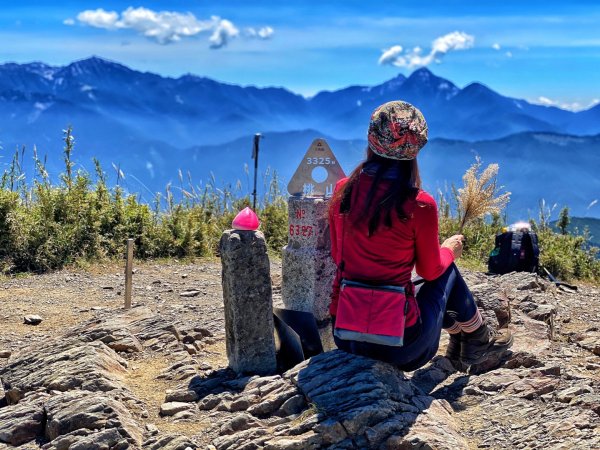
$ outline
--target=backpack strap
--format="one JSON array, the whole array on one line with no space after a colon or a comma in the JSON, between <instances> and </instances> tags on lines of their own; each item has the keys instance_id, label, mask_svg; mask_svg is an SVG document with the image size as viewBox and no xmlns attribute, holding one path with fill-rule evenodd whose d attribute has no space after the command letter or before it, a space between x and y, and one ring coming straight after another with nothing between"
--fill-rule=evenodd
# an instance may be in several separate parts
<instances>
[{"instance_id":1,"label":"backpack strap","mask_svg":"<svg viewBox=\"0 0 600 450\"><path fill-rule=\"evenodd\" d=\"M577 291L578 289L579 288L575 285L568 284L564 282L557 280L547 268L543 266L540 266L541 268L552 282L558 287L564 286L565 287L572 290Z\"/></svg>"},{"instance_id":2,"label":"backpack strap","mask_svg":"<svg viewBox=\"0 0 600 450\"><path fill-rule=\"evenodd\" d=\"M533 232L529 233L529 234L531 238L532 247L532 251L535 258L539 259L540 252L539 248L539 244L537 234Z\"/></svg>"},{"instance_id":3,"label":"backpack strap","mask_svg":"<svg viewBox=\"0 0 600 450\"><path fill-rule=\"evenodd\" d=\"M517 269L519 265L521 248L522 247L523 233L516 231L512 233L511 241L511 245L509 259L509 266L512 271Z\"/></svg>"}]
</instances>

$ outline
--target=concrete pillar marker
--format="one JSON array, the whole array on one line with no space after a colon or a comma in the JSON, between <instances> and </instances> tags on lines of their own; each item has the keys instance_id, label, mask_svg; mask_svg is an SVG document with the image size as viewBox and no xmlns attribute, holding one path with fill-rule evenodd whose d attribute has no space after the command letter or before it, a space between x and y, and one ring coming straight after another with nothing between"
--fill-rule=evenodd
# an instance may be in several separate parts
<instances>
[{"instance_id":1,"label":"concrete pillar marker","mask_svg":"<svg viewBox=\"0 0 600 450\"><path fill-rule=\"evenodd\" d=\"M328 350L333 348L330 326L329 306L331 289L336 267L330 255L330 243L327 210L330 196L336 183L345 175L335 156L324 139L315 139L306 153L288 186L288 191L291 195L288 200L288 217L289 227L288 244L283 248L282 267L282 299L286 309L313 313L317 321L324 349ZM326 171L327 176L320 181L314 177L318 167Z\"/></svg>"}]
</instances>

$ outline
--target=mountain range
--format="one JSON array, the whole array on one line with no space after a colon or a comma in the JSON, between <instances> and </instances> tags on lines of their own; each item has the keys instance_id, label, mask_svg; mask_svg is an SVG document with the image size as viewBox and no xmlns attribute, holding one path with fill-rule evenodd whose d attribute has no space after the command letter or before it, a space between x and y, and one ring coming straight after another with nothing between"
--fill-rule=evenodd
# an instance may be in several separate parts
<instances>
[{"instance_id":1,"label":"mountain range","mask_svg":"<svg viewBox=\"0 0 600 450\"><path fill-rule=\"evenodd\" d=\"M407 77L401 74L378 86L353 86L333 91L323 91L308 99L283 88L239 86L192 75L171 78L131 69L123 65L94 56L60 68L37 62L26 64L6 63L0 65L0 142L5 152L16 146L37 147L39 154L48 154L50 173L60 171L61 131L72 124L76 141L76 159L85 167L94 156L107 166L114 164L130 177L130 190L145 194L163 189L167 182L177 179L178 168L191 173L194 180L207 180L211 171L220 183L233 183L246 177L243 164L250 164L250 150L253 133L260 132L265 135L261 166L275 168L286 184L313 138L325 136L347 171L363 156L366 129L371 111L381 103L395 99L407 100L421 109L428 121L431 141L421 160L426 186L432 189L458 182L477 152L488 162L500 162L501 180L514 193L511 210L520 215L535 208L540 198L570 204L573 213L587 213L586 206L600 194L597 171L600 167L599 154L600 105L582 112L573 112L506 97L477 82L462 88L422 67ZM538 176L540 185L531 185ZM515 194L524 199L516 202Z\"/></svg>"}]
</instances>

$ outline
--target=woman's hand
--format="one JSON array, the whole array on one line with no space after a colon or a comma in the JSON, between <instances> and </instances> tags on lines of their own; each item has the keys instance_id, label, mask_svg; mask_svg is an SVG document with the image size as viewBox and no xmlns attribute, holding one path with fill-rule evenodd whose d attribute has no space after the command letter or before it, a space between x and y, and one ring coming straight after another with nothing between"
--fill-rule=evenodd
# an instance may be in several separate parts
<instances>
[{"instance_id":1,"label":"woman's hand","mask_svg":"<svg viewBox=\"0 0 600 450\"><path fill-rule=\"evenodd\" d=\"M464 235L454 235L444 241L441 247L445 247L450 249L453 253L455 261L462 255L464 239Z\"/></svg>"}]
</instances>

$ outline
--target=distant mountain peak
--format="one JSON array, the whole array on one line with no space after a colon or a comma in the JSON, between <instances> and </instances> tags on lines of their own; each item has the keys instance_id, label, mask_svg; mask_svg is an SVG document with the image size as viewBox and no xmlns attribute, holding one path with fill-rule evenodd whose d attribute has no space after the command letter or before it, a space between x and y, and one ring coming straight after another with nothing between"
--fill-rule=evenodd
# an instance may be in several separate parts
<instances>
[{"instance_id":1,"label":"distant mountain peak","mask_svg":"<svg viewBox=\"0 0 600 450\"><path fill-rule=\"evenodd\" d=\"M71 64L88 65L106 65L126 67L122 64L105 58L94 55L75 61Z\"/></svg>"},{"instance_id":2,"label":"distant mountain peak","mask_svg":"<svg viewBox=\"0 0 600 450\"><path fill-rule=\"evenodd\" d=\"M439 77L435 75L435 74L425 67L422 67L412 72L406 81L417 82L423 84L427 84L438 83L444 81L449 82L449 81Z\"/></svg>"},{"instance_id":3,"label":"distant mountain peak","mask_svg":"<svg viewBox=\"0 0 600 450\"><path fill-rule=\"evenodd\" d=\"M405 82L407 78L404 74L399 73L397 76L383 83L380 87L380 92L387 92L394 91L400 88ZM369 92L371 89L369 87Z\"/></svg>"},{"instance_id":4,"label":"distant mountain peak","mask_svg":"<svg viewBox=\"0 0 600 450\"><path fill-rule=\"evenodd\" d=\"M455 84L448 80L437 76L424 66L414 71L406 80L405 85L406 86L417 90L428 95L439 95L447 101L458 94L460 90Z\"/></svg>"},{"instance_id":5,"label":"distant mountain peak","mask_svg":"<svg viewBox=\"0 0 600 450\"><path fill-rule=\"evenodd\" d=\"M122 64L103 58L96 56L91 56L91 57L75 61L64 68L74 75L79 75L85 73L94 73L105 72L108 70L112 70L116 69L121 71L134 72L132 69Z\"/></svg>"},{"instance_id":6,"label":"distant mountain peak","mask_svg":"<svg viewBox=\"0 0 600 450\"><path fill-rule=\"evenodd\" d=\"M479 92L495 92L487 86L486 85L479 82L473 82L469 84L462 90L468 91L467 90Z\"/></svg>"},{"instance_id":7,"label":"distant mountain peak","mask_svg":"<svg viewBox=\"0 0 600 450\"><path fill-rule=\"evenodd\" d=\"M425 67L421 67L421 68L414 70L411 76L417 76L422 78L435 76L430 70Z\"/></svg>"},{"instance_id":8,"label":"distant mountain peak","mask_svg":"<svg viewBox=\"0 0 600 450\"><path fill-rule=\"evenodd\" d=\"M389 80L389 81L402 80L406 80L407 78L404 74L400 73L398 73L395 77Z\"/></svg>"}]
</instances>

